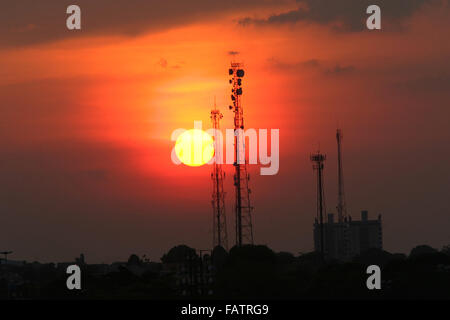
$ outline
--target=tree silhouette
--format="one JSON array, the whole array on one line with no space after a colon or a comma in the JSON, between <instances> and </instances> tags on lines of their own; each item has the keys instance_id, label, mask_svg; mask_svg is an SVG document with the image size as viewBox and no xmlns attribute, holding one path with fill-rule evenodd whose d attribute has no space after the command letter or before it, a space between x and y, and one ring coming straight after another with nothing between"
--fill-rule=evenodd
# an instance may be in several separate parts
<instances>
[{"instance_id":1,"label":"tree silhouette","mask_svg":"<svg viewBox=\"0 0 450 320\"><path fill-rule=\"evenodd\" d=\"M142 260L135 254L134 254L130 255L130 256L128 260L127 265L132 266L138 266L142 264Z\"/></svg>"},{"instance_id":2,"label":"tree silhouette","mask_svg":"<svg viewBox=\"0 0 450 320\"><path fill-rule=\"evenodd\" d=\"M162 259L160 260L164 263L181 263L185 261L190 257L197 257L196 250L185 245L179 245L170 249L168 253L163 255Z\"/></svg>"},{"instance_id":3,"label":"tree silhouette","mask_svg":"<svg viewBox=\"0 0 450 320\"><path fill-rule=\"evenodd\" d=\"M432 254L438 252L437 250L427 245L418 245L411 250L409 257L415 257L426 254Z\"/></svg>"}]
</instances>

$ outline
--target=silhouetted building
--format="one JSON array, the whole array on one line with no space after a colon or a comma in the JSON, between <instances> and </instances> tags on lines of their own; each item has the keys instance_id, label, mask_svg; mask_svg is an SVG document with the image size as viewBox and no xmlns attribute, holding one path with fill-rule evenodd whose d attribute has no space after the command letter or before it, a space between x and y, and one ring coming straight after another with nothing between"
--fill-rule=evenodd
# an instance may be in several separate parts
<instances>
[{"instance_id":1,"label":"silhouetted building","mask_svg":"<svg viewBox=\"0 0 450 320\"><path fill-rule=\"evenodd\" d=\"M382 228L381 215L375 220L368 220L368 211L361 211L361 220L352 220L351 217L345 218L343 222L339 223L334 221L334 215L330 213L327 220L323 225L324 238L324 255L327 260L338 259L336 260L346 261L363 252L371 248L375 248L382 249ZM321 246L320 243L320 225L316 218L314 225L314 243L315 251L320 251Z\"/></svg>"},{"instance_id":2,"label":"silhouetted building","mask_svg":"<svg viewBox=\"0 0 450 320\"><path fill-rule=\"evenodd\" d=\"M349 234L349 251L350 257L352 257L371 248L383 249L382 236L382 226L381 215L378 215L378 218L374 220L368 220L368 211L361 211L361 221L353 221L350 216L349 225L350 225Z\"/></svg>"},{"instance_id":3,"label":"silhouetted building","mask_svg":"<svg viewBox=\"0 0 450 320\"><path fill-rule=\"evenodd\" d=\"M347 260L349 249L348 240L349 223L345 220L341 223L334 221L334 214L330 213L329 212L327 221L323 224L324 240L324 255L327 260L335 259L340 260ZM320 231L321 233L320 224L316 218L314 225L314 243L315 251L320 252L321 250L321 246L320 244L321 238Z\"/></svg>"}]
</instances>

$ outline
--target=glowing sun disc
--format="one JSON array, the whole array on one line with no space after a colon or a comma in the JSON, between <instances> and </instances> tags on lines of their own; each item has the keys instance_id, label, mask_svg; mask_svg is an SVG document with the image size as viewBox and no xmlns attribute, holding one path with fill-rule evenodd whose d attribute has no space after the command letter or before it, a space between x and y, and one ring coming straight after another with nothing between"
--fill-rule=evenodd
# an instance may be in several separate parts
<instances>
[{"instance_id":1,"label":"glowing sun disc","mask_svg":"<svg viewBox=\"0 0 450 320\"><path fill-rule=\"evenodd\" d=\"M191 129L186 131L179 136L176 141L175 148L175 152L179 160L186 165L191 166L199 166L203 165L212 159L214 155L214 149L213 138L206 132L202 130L198 129Z\"/></svg>"}]
</instances>

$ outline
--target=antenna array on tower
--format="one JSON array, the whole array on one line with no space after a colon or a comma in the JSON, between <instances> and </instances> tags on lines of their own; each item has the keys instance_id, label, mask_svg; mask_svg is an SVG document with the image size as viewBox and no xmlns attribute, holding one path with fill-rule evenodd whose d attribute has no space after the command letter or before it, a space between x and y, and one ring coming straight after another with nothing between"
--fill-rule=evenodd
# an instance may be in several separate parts
<instances>
[{"instance_id":1,"label":"antenna array on tower","mask_svg":"<svg viewBox=\"0 0 450 320\"><path fill-rule=\"evenodd\" d=\"M235 205L236 227L236 245L241 246L244 244L253 244L253 231L251 214L253 209L250 202L250 190L248 185L249 177L247 167L248 162L246 158L245 145L243 108L241 103L242 91L242 79L244 75L244 71L241 63L231 63L231 67L228 74L232 77L229 82L232 84L232 92L231 97L232 103L229 107L234 113L234 126L235 160L234 164L235 168L234 182L235 188Z\"/></svg>"}]
</instances>

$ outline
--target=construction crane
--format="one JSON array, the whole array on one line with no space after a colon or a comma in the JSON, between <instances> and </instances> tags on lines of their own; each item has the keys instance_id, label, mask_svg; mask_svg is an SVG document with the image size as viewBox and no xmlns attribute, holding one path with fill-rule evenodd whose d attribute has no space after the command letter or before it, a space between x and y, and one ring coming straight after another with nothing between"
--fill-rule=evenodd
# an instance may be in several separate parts
<instances>
[{"instance_id":1,"label":"construction crane","mask_svg":"<svg viewBox=\"0 0 450 320\"><path fill-rule=\"evenodd\" d=\"M249 177L247 167L248 163L246 158L245 145L243 108L241 103L242 93L242 79L244 76L243 64L232 62L228 73L232 77L229 81L232 86L232 92L231 97L232 103L229 107L234 113L234 127L235 159L234 163L235 169L234 181L235 191L235 213L236 223L235 227L236 231L236 245L241 246L244 244L253 244L252 207L250 201Z\"/></svg>"},{"instance_id":2,"label":"construction crane","mask_svg":"<svg viewBox=\"0 0 450 320\"><path fill-rule=\"evenodd\" d=\"M211 112L211 119L214 131L213 137L214 139L215 160L213 165L213 169L211 176L213 183L212 203L213 211L213 248L220 246L228 250L228 242L225 203L225 194L223 184L224 177L225 175L222 169L222 148L223 148L221 136L219 131L220 129L220 121L223 117L223 115L216 107L216 103L214 103L214 108Z\"/></svg>"}]
</instances>

